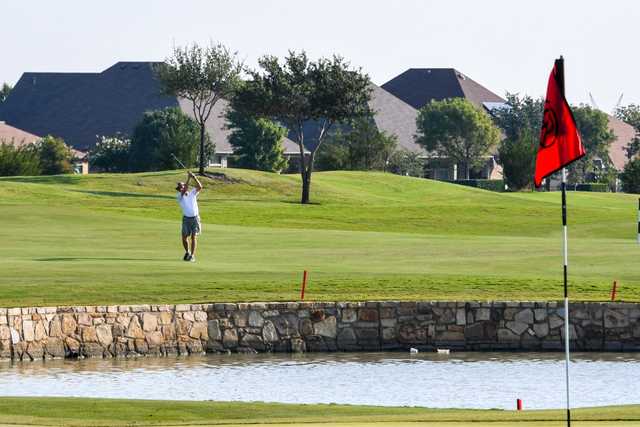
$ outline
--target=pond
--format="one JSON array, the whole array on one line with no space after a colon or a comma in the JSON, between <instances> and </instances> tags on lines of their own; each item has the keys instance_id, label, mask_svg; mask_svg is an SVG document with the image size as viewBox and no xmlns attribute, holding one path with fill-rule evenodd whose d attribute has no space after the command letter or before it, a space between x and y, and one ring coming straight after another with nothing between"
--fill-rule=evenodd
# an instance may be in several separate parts
<instances>
[{"instance_id":1,"label":"pond","mask_svg":"<svg viewBox=\"0 0 640 427\"><path fill-rule=\"evenodd\" d=\"M32 362L0 363L0 394L8 396L61 396L185 400L256 401L295 403L327 403L405 406L514 409L517 397L523 400L525 409L563 408L564 404L564 359L561 353L453 353L449 355L394 353L335 353L329 354L279 355L211 355L180 358L96 359ZM640 353L575 353L571 365L571 398L574 407L640 403Z\"/></svg>"}]
</instances>

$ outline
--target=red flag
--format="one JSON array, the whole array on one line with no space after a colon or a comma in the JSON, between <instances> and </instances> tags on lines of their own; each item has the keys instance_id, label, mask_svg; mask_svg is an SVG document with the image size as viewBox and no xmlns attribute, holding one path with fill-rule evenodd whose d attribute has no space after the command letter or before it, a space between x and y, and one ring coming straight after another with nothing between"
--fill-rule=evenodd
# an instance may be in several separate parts
<instances>
[{"instance_id":1,"label":"red flag","mask_svg":"<svg viewBox=\"0 0 640 427\"><path fill-rule=\"evenodd\" d=\"M544 110L544 114L539 146L536 160L535 177L535 185L539 188L543 179L585 155L585 151L580 138L573 115L563 93L563 64L561 59L556 62L549 78Z\"/></svg>"}]
</instances>

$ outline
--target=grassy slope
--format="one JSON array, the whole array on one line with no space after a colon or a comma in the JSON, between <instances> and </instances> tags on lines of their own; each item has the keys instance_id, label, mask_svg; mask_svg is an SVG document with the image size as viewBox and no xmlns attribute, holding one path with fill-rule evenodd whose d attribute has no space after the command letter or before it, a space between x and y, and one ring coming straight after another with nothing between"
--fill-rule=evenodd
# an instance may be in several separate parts
<instances>
[{"instance_id":1,"label":"grassy slope","mask_svg":"<svg viewBox=\"0 0 640 427\"><path fill-rule=\"evenodd\" d=\"M181 250L178 240L180 214L171 190L182 175L176 172L121 175L72 176L0 179L0 271L0 306L242 300L295 300L301 270L308 269L312 276L307 296L312 299L376 299L561 298L559 195L555 193L499 194L437 182L377 173L337 172L315 174L312 191L313 206L297 205L299 177L227 169L232 182L206 181L200 204L205 224L197 264L179 262ZM613 279L620 281L622 298L640 301L640 267L635 239L636 197L622 194L569 193L570 269L573 296L580 299L605 300Z\"/></svg>"},{"instance_id":2,"label":"grassy slope","mask_svg":"<svg viewBox=\"0 0 640 427\"><path fill-rule=\"evenodd\" d=\"M0 423L9 424L89 426L156 425L196 425L277 423L298 425L305 423L356 423L393 422L451 422L489 424L500 422L504 423L563 420L564 414L563 410L543 411L525 411L521 412L492 410L443 410L407 407L382 407L339 405L300 405L261 403L152 401L66 398L1 398L0 403ZM640 422L640 406L627 406L577 409L572 411L573 419L587 421L619 421Z\"/></svg>"}]
</instances>

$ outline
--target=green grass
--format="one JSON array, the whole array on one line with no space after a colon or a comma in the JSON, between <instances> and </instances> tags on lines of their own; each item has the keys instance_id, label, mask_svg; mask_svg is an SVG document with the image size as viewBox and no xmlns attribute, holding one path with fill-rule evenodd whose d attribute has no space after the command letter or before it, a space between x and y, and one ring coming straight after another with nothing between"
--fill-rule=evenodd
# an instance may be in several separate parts
<instances>
[{"instance_id":1,"label":"green grass","mask_svg":"<svg viewBox=\"0 0 640 427\"><path fill-rule=\"evenodd\" d=\"M331 425L342 423L353 425L411 423L416 426L420 423L452 425L473 423L474 426L494 425L498 423L531 425L559 425L544 423L564 420L565 413L561 410L527 411L432 409L412 407L386 407L339 405L299 405L268 403L206 402L57 398L8 398L0 398L0 424L88 426L207 425L278 424L301 425L308 423ZM577 421L600 422L596 425L609 425L619 421L628 426L635 425L640 421L640 405L576 409L572 411L572 418Z\"/></svg>"},{"instance_id":2,"label":"green grass","mask_svg":"<svg viewBox=\"0 0 640 427\"><path fill-rule=\"evenodd\" d=\"M317 300L406 299L558 299L562 297L560 205L559 193L529 193L501 194L439 182L379 173L343 172L315 173L312 185L312 205L299 205L299 177L230 169L224 171L228 180L207 180L199 203L204 226L196 264L182 263L179 239L180 213L172 190L184 174L171 172L141 174L2 178L0 186L0 306L6 306L264 300L296 300L302 269L311 272L307 298ZM640 301L640 248L635 241L637 197L630 194L569 193L570 273L571 294L574 299L606 300L613 280L618 280L621 299Z\"/></svg>"}]
</instances>

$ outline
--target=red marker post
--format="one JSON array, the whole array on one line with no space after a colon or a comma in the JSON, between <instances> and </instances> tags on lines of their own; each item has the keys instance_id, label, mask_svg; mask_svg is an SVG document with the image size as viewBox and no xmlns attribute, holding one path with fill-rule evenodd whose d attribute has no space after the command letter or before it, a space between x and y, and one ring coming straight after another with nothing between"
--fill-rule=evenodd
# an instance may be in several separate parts
<instances>
[{"instance_id":1,"label":"red marker post","mask_svg":"<svg viewBox=\"0 0 640 427\"><path fill-rule=\"evenodd\" d=\"M306 270L304 270L303 277L302 285L301 290L301 295L300 299L304 301L305 291L307 279L308 274Z\"/></svg>"},{"instance_id":2,"label":"red marker post","mask_svg":"<svg viewBox=\"0 0 640 427\"><path fill-rule=\"evenodd\" d=\"M611 293L611 300L612 302L615 301L617 289L617 281L614 281Z\"/></svg>"},{"instance_id":3,"label":"red marker post","mask_svg":"<svg viewBox=\"0 0 640 427\"><path fill-rule=\"evenodd\" d=\"M522 411L522 400L518 398L516 402L517 404L517 411Z\"/></svg>"}]
</instances>

